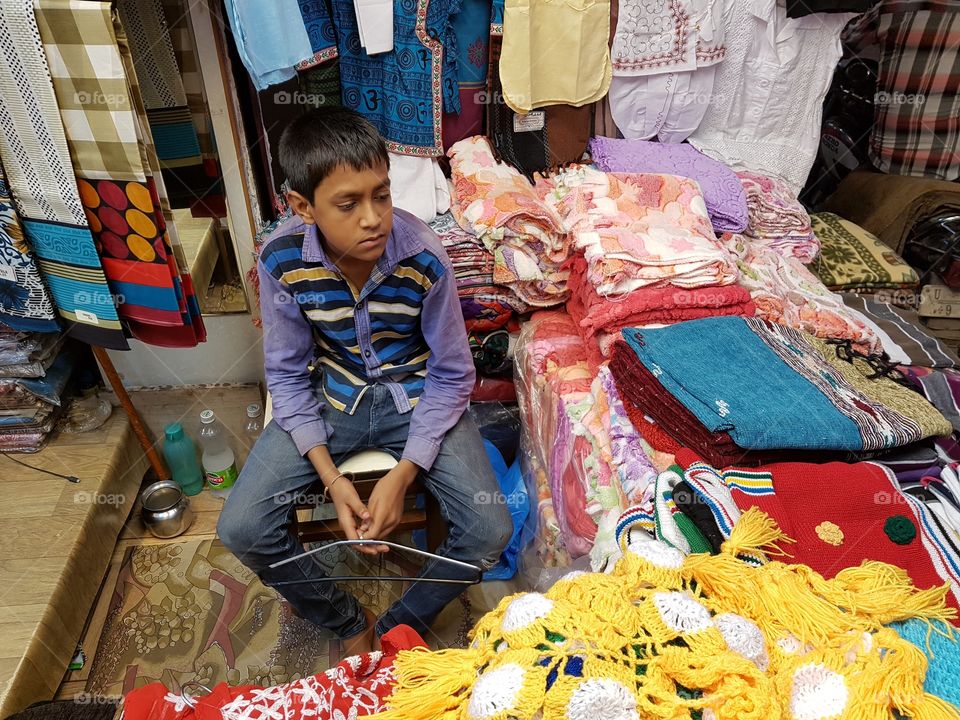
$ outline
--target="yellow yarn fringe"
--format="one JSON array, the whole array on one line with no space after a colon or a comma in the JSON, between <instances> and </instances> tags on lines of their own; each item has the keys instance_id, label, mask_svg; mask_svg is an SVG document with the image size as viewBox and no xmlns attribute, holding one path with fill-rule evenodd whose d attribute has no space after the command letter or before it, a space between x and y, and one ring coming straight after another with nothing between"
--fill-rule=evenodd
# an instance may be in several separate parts
<instances>
[{"instance_id":1,"label":"yellow yarn fringe","mask_svg":"<svg viewBox=\"0 0 960 720\"><path fill-rule=\"evenodd\" d=\"M386 704L390 709L375 716L380 720L409 720L413 718L435 718L439 720L455 720L461 717L461 706L465 701L464 697L475 681L480 657L474 650L447 650L435 651L419 648L413 650L403 651L397 655L394 665L396 680L396 689Z\"/></svg>"},{"instance_id":2,"label":"yellow yarn fringe","mask_svg":"<svg viewBox=\"0 0 960 720\"><path fill-rule=\"evenodd\" d=\"M721 552L734 556L746 553L755 553L759 552L769 557L789 557L789 553L782 549L781 544L794 543L795 541L782 532L774 519L762 512L759 508L753 507L748 510L740 517L732 531L730 537L721 545Z\"/></svg>"},{"instance_id":3,"label":"yellow yarn fringe","mask_svg":"<svg viewBox=\"0 0 960 720\"><path fill-rule=\"evenodd\" d=\"M638 716L660 720L687 720L692 712L710 710L718 720L777 720L790 717L798 669L811 664L841 676L849 694L846 707L822 716L850 720L889 720L893 709L914 720L960 720L958 709L922 691L928 661L921 651L883 625L894 621L920 617L930 622L955 618L955 611L945 606L946 587L917 590L904 570L878 562L865 562L828 580L807 566L771 561L756 567L739 560L737 555L786 556L781 545L791 542L768 516L754 508L743 515L718 556L690 555L679 570L664 568L628 553L609 574L586 574L558 583L541 598L524 598L522 594L506 598L475 626L470 649L402 652L395 661L396 688L379 720L473 720L468 710L478 677L501 668L522 673L522 687L515 697L476 697L488 720L567 718L576 692L604 687L600 681L617 684L635 697ZM717 626L708 619L710 614L734 613L753 622L763 634L770 664L765 670L730 649ZM566 674L561 668L574 658L583 665L581 674ZM692 697L678 696L678 685L701 693ZM556 680L547 691L545 678L553 671Z\"/></svg>"},{"instance_id":4,"label":"yellow yarn fringe","mask_svg":"<svg viewBox=\"0 0 960 720\"><path fill-rule=\"evenodd\" d=\"M822 644L830 638L855 630L876 629L887 623L914 617L946 620L956 616L956 611L945 606L947 586L921 590L914 587L905 571L884 563L868 561L858 567L843 570L833 580L828 580L807 566L772 562L757 568L749 568L735 556L745 552L782 553L778 544L788 540L770 518L755 507L743 514L719 556L698 555L689 557L683 567L688 581L695 581L712 603L726 610L743 614L757 622L768 638L777 638L789 633L797 637L802 643Z\"/></svg>"}]
</instances>

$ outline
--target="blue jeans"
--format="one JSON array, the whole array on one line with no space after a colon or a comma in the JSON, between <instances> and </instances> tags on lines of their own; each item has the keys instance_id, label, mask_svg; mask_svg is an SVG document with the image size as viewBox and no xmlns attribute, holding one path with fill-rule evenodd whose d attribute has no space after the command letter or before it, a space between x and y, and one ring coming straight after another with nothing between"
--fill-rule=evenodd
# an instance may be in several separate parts
<instances>
[{"instance_id":1,"label":"blue jeans","mask_svg":"<svg viewBox=\"0 0 960 720\"><path fill-rule=\"evenodd\" d=\"M356 598L330 582L312 583L308 580L326 577L324 569L312 556L272 569L268 566L304 551L289 530L294 497L319 480L310 460L300 454L288 433L271 421L257 441L223 509L217 528L221 541L269 587L284 581L303 580L308 582L276 588L301 616L345 639L366 629L366 620ZM437 554L487 569L495 564L512 533L512 519L504 503L477 502L478 498L499 497L499 488L481 437L472 419L466 414L445 436L434 466L421 477L426 487L436 498L450 531ZM370 387L352 416L326 406L323 418L334 428L327 445L335 464L360 450L378 448L400 458L406 441L410 414L398 414L388 390L382 386ZM376 629L379 636L398 624L407 624L424 635L440 611L464 590L465 585L415 582L379 620ZM421 575L462 580L470 575L446 563L426 563Z\"/></svg>"}]
</instances>

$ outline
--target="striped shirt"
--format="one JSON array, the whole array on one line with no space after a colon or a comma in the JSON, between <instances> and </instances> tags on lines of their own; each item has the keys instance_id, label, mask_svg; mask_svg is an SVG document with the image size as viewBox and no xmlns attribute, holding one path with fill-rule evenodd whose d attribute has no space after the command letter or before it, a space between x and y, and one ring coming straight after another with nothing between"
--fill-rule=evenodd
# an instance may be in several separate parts
<instances>
[{"instance_id":1,"label":"striped shirt","mask_svg":"<svg viewBox=\"0 0 960 720\"><path fill-rule=\"evenodd\" d=\"M326 442L331 429L323 420L323 406L312 393L311 365L320 371L322 393L329 406L352 415L368 389L378 383L389 389L398 413L412 412L405 457L426 470L432 465L446 432L461 418L476 377L458 301L454 273L437 235L412 215L395 209L393 229L383 253L363 288L354 288L324 252L316 226L293 219L276 230L262 248L259 263L266 377L273 400L274 418L293 438L302 454Z\"/></svg>"},{"instance_id":2,"label":"striped shirt","mask_svg":"<svg viewBox=\"0 0 960 720\"><path fill-rule=\"evenodd\" d=\"M845 30L845 41L855 52L863 52L875 47L879 49L879 74L872 131L869 148L870 159L876 167L885 173L936 178L951 181L960 177L960 3L955 0L883 0Z\"/></svg>"}]
</instances>

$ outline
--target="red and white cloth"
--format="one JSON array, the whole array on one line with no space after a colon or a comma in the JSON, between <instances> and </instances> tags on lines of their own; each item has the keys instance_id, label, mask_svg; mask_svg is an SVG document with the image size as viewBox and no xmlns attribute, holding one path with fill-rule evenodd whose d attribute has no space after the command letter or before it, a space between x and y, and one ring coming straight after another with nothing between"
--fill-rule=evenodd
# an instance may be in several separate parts
<instances>
[{"instance_id":1,"label":"red and white cloth","mask_svg":"<svg viewBox=\"0 0 960 720\"><path fill-rule=\"evenodd\" d=\"M325 672L292 682L270 687L217 685L208 696L198 697L171 691L161 683L155 682L127 693L123 704L124 720L299 720L304 717L313 720L352 720L385 710L385 701L392 694L395 683L394 660L400 651L427 646L422 639L411 627L400 625L381 637L382 650L347 658Z\"/></svg>"}]
</instances>

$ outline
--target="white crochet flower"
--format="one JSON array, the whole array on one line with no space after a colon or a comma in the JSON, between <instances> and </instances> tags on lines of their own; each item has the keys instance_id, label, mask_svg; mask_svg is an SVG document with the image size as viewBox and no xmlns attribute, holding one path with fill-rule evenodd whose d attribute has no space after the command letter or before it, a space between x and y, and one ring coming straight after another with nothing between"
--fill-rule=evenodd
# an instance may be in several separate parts
<instances>
[{"instance_id":1,"label":"white crochet flower","mask_svg":"<svg viewBox=\"0 0 960 720\"><path fill-rule=\"evenodd\" d=\"M678 569L682 567L685 557L682 552L660 541L649 539L641 539L631 542L628 546L629 551L638 555L657 567L671 569Z\"/></svg>"},{"instance_id":2,"label":"white crochet flower","mask_svg":"<svg viewBox=\"0 0 960 720\"><path fill-rule=\"evenodd\" d=\"M846 709L849 693L844 677L821 664L808 663L799 667L794 673L791 697L791 713L796 720L823 720L827 718L840 717Z\"/></svg>"},{"instance_id":3,"label":"white crochet flower","mask_svg":"<svg viewBox=\"0 0 960 720\"><path fill-rule=\"evenodd\" d=\"M471 720L483 720L513 709L522 688L525 673L523 668L516 664L508 664L483 673L475 682L467 709L467 717Z\"/></svg>"},{"instance_id":4,"label":"white crochet flower","mask_svg":"<svg viewBox=\"0 0 960 720\"><path fill-rule=\"evenodd\" d=\"M501 626L504 632L509 632L519 630L532 624L546 616L553 607L553 601L539 593L527 593L519 596L510 602L504 614Z\"/></svg>"},{"instance_id":5,"label":"white crochet flower","mask_svg":"<svg viewBox=\"0 0 960 720\"><path fill-rule=\"evenodd\" d=\"M654 594L652 599L665 625L678 633L685 633L702 631L711 626L711 616L709 610L697 601L691 594L685 592L659 592Z\"/></svg>"},{"instance_id":6,"label":"white crochet flower","mask_svg":"<svg viewBox=\"0 0 960 720\"><path fill-rule=\"evenodd\" d=\"M766 672L769 666L769 660L764 637L760 629L751 621L741 616L731 613L723 613L712 619L714 623L721 633L730 649L751 661L761 670Z\"/></svg>"},{"instance_id":7,"label":"white crochet flower","mask_svg":"<svg viewBox=\"0 0 960 720\"><path fill-rule=\"evenodd\" d=\"M630 690L620 683L608 678L590 678L581 683L573 692L567 707L567 717L571 720L639 720L635 696Z\"/></svg>"}]
</instances>

